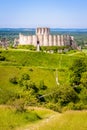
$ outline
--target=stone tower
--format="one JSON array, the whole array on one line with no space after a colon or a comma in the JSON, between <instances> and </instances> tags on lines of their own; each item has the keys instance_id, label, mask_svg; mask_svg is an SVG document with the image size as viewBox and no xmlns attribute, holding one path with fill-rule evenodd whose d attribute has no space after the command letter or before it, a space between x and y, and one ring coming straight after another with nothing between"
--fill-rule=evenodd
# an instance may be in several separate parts
<instances>
[{"instance_id":1,"label":"stone tower","mask_svg":"<svg viewBox=\"0 0 87 130\"><path fill-rule=\"evenodd\" d=\"M38 28L36 29L36 33L37 37L39 35L49 35L50 33L50 29L48 28Z\"/></svg>"}]
</instances>

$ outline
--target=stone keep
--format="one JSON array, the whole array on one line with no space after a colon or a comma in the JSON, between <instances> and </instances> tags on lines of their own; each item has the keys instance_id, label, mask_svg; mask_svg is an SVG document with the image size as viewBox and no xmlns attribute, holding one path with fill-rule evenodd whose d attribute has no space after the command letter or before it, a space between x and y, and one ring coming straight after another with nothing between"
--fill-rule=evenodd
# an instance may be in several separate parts
<instances>
[{"instance_id":1,"label":"stone keep","mask_svg":"<svg viewBox=\"0 0 87 130\"><path fill-rule=\"evenodd\" d=\"M50 29L48 28L37 28L36 31L36 35L33 35L25 36L21 34L19 34L19 45L32 45L37 46L38 43L40 46L66 46L71 44L71 39L73 43L74 39L72 36L66 35L51 35L50 33Z\"/></svg>"}]
</instances>

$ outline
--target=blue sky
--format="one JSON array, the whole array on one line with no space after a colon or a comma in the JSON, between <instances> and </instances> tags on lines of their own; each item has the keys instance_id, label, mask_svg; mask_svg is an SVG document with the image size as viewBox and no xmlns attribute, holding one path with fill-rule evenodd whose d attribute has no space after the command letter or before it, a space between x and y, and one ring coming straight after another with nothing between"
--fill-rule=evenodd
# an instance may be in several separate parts
<instances>
[{"instance_id":1,"label":"blue sky","mask_svg":"<svg viewBox=\"0 0 87 130\"><path fill-rule=\"evenodd\" d=\"M0 0L0 28L11 27L21 28L22 27L27 28L38 27L38 26L45 27L43 26L58 28L87 28L87 0Z\"/></svg>"}]
</instances>

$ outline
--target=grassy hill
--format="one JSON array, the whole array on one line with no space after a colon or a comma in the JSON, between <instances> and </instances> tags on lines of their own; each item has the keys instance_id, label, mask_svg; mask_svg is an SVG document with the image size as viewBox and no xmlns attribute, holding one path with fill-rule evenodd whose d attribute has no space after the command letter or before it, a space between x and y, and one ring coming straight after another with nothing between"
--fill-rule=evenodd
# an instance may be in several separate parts
<instances>
[{"instance_id":1,"label":"grassy hill","mask_svg":"<svg viewBox=\"0 0 87 130\"><path fill-rule=\"evenodd\" d=\"M51 111L51 110L39 108L35 108L31 107L30 109L30 107L26 110L28 111L22 112L24 113L18 112L16 111L14 107L0 105L0 130L13 130L18 129L18 130L22 128L24 128L28 123L28 125L35 124L39 121L44 119L48 118L56 112Z\"/></svg>"},{"instance_id":2,"label":"grassy hill","mask_svg":"<svg viewBox=\"0 0 87 130\"><path fill-rule=\"evenodd\" d=\"M58 113L47 109L35 107L29 107L26 112L21 113L16 111L13 107L7 106L0 106L0 130L27 130L25 129L34 130L32 129L37 130L74 130L78 129L81 130L86 130L87 128L87 111L69 111L62 113Z\"/></svg>"},{"instance_id":3,"label":"grassy hill","mask_svg":"<svg viewBox=\"0 0 87 130\"><path fill-rule=\"evenodd\" d=\"M27 129L29 128L29 130L33 130L31 129L38 130L78 130L76 129L81 130L86 130L87 128L87 112L85 111L68 111L66 112L61 114L57 113L51 116L47 119L42 122L36 124L29 127L26 127ZM24 130L26 129L21 129Z\"/></svg>"},{"instance_id":4,"label":"grassy hill","mask_svg":"<svg viewBox=\"0 0 87 130\"><path fill-rule=\"evenodd\" d=\"M80 55L75 55L73 58L71 55L59 54L52 54L40 52L34 52L17 50L8 50L6 51L0 51L0 55L5 57L5 58L4 62L0 62L0 65L11 66L31 66L40 67L53 68L57 68L62 67L60 68L68 67L71 63L74 57L75 58L76 58Z\"/></svg>"},{"instance_id":5,"label":"grassy hill","mask_svg":"<svg viewBox=\"0 0 87 130\"><path fill-rule=\"evenodd\" d=\"M0 104L9 102L9 100L15 97L16 99L21 92L22 97L23 96L24 90L22 89L25 89L18 84L12 84L10 81L10 79L15 77L17 78L17 82L19 82L20 79L24 73L28 74L30 77L30 81L32 81L36 86L38 90L42 82L47 88L45 91L41 90L37 93L40 95L43 95L55 91L53 90L57 87L56 82L56 75L58 75L58 79L60 84L60 88L62 86L69 86L69 73L70 73L68 69L75 59L78 59L78 57L82 57L86 59L87 57L87 55L83 52L76 52L64 54L53 54L38 52L31 52L27 50L22 50L18 49L16 50L12 49L14 50L0 50ZM57 72L56 70L57 68ZM28 80L27 82L29 82Z\"/></svg>"},{"instance_id":6,"label":"grassy hill","mask_svg":"<svg viewBox=\"0 0 87 130\"><path fill-rule=\"evenodd\" d=\"M87 66L87 54L85 50L85 52L81 52L77 51L68 52L65 54L53 54L38 52L31 52L27 50L13 49L11 50L0 50L0 105L1 103L0 110L0 129L3 130L7 130L14 129L18 127L18 130L23 128L23 130L27 127L30 129L30 128L34 128L38 130L42 130L46 129L51 130L71 130L79 128L79 130L86 130L87 128L87 117L86 119L87 114L86 111L79 112L75 112L71 111L61 114L45 109L38 109L38 105L40 107L46 107L59 112L72 109L77 110L87 109L87 89L84 85L80 84L75 89L74 87L70 85L70 67L75 60L79 58L84 60ZM33 109L33 108L26 111L24 111L26 107L27 106L37 106L37 108ZM57 85L56 81L56 77L58 77L59 85ZM30 123L34 123L35 122L35 125L32 124L28 126L25 126ZM36 121L39 121L38 124Z\"/></svg>"}]
</instances>

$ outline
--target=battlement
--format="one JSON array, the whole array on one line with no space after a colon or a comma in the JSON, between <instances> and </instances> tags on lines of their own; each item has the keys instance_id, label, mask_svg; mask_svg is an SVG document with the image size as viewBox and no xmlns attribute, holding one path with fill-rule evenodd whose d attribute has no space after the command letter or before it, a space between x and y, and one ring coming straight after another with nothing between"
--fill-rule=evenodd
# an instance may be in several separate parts
<instances>
[{"instance_id":1,"label":"battlement","mask_svg":"<svg viewBox=\"0 0 87 130\"><path fill-rule=\"evenodd\" d=\"M36 29L36 35L49 35L50 33L50 29L48 28L40 28L40 27Z\"/></svg>"}]
</instances>

